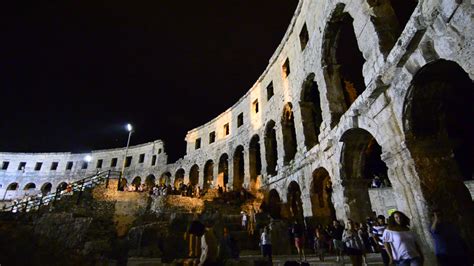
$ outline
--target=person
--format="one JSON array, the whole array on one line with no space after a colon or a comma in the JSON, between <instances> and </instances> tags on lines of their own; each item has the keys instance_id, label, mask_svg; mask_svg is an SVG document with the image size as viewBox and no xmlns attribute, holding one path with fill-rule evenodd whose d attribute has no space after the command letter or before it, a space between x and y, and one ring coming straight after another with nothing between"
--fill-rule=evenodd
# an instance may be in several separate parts
<instances>
[{"instance_id":1,"label":"person","mask_svg":"<svg viewBox=\"0 0 474 266\"><path fill-rule=\"evenodd\" d=\"M324 255L328 248L327 236L320 226L319 226L315 229L314 244L314 249L320 261L324 261Z\"/></svg>"},{"instance_id":2,"label":"person","mask_svg":"<svg viewBox=\"0 0 474 266\"><path fill-rule=\"evenodd\" d=\"M248 232L249 236L255 235L254 234L254 233L256 222L255 210L253 204L250 208L249 214L248 217Z\"/></svg>"},{"instance_id":3,"label":"person","mask_svg":"<svg viewBox=\"0 0 474 266\"><path fill-rule=\"evenodd\" d=\"M243 229L247 229L248 216L247 215L244 211L241 211L242 218L241 219L241 224Z\"/></svg>"},{"instance_id":4,"label":"person","mask_svg":"<svg viewBox=\"0 0 474 266\"><path fill-rule=\"evenodd\" d=\"M204 233L201 238L201 254L199 264L199 266L216 265L217 265L217 241L213 231L212 227L208 226L207 225Z\"/></svg>"},{"instance_id":5,"label":"person","mask_svg":"<svg viewBox=\"0 0 474 266\"><path fill-rule=\"evenodd\" d=\"M351 262L353 266L362 266L362 257L364 253L364 246L363 241L360 236L353 221L352 220L348 220L346 228L343 233L342 237L342 241L345 243L346 251L350 258Z\"/></svg>"},{"instance_id":6,"label":"person","mask_svg":"<svg viewBox=\"0 0 474 266\"><path fill-rule=\"evenodd\" d=\"M265 226L260 238L260 243L262 254L262 255L264 258L268 256L268 261L271 266L272 264L272 250L271 235L269 225Z\"/></svg>"},{"instance_id":7,"label":"person","mask_svg":"<svg viewBox=\"0 0 474 266\"><path fill-rule=\"evenodd\" d=\"M344 244L342 241L342 236L345 228L340 225L339 221L335 220L333 222L333 226L330 230L330 236L332 237L334 250L336 253L337 258L336 260L338 263L341 259L343 264L344 258L343 254L344 248Z\"/></svg>"},{"instance_id":8,"label":"person","mask_svg":"<svg viewBox=\"0 0 474 266\"><path fill-rule=\"evenodd\" d=\"M305 243L304 234L304 229L302 224L297 221L295 221L292 231L294 238L294 240L295 246L298 252L300 263L302 260L302 256L304 260L305 262L306 260L305 254L304 251L304 241Z\"/></svg>"},{"instance_id":9,"label":"person","mask_svg":"<svg viewBox=\"0 0 474 266\"><path fill-rule=\"evenodd\" d=\"M380 179L381 178L375 175L373 179L372 178L371 188L381 188L382 186L382 180Z\"/></svg>"},{"instance_id":10,"label":"person","mask_svg":"<svg viewBox=\"0 0 474 266\"><path fill-rule=\"evenodd\" d=\"M379 215L375 224L371 227L370 236L377 245L379 251L380 251L382 259L384 265L387 266L389 265L389 257L383 243L382 239L383 233L386 229L385 216L381 215Z\"/></svg>"},{"instance_id":11,"label":"person","mask_svg":"<svg viewBox=\"0 0 474 266\"><path fill-rule=\"evenodd\" d=\"M439 209L435 209L433 212L433 221L430 228L430 232L433 238L435 246L435 254L439 265L442 266L457 265L461 266L468 265L472 265L472 263L467 246L459 234L454 225L447 221Z\"/></svg>"},{"instance_id":12,"label":"person","mask_svg":"<svg viewBox=\"0 0 474 266\"><path fill-rule=\"evenodd\" d=\"M388 220L388 225L383 234L382 239L389 258L389 265L395 264L401 266L416 266L423 265L424 258L420 247L416 240L416 237L414 233L410 231L409 227L410 223L410 219L403 213L399 211L395 211L390 216Z\"/></svg>"}]
</instances>

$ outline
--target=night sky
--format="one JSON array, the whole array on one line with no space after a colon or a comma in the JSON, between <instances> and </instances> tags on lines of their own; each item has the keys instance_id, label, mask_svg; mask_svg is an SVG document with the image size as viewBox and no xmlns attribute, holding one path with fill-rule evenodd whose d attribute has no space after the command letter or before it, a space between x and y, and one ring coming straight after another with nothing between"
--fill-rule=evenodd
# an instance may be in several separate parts
<instances>
[{"instance_id":1,"label":"night sky","mask_svg":"<svg viewBox=\"0 0 474 266\"><path fill-rule=\"evenodd\" d=\"M187 131L208 121L227 109L248 91L266 67L270 58L282 39L297 5L298 0L220 1L101 1L3 1L0 10L0 86L1 90L0 135L0 152L36 152L59 151L85 152L90 150L125 146L127 134L123 126L129 121L136 128L131 141L132 145L160 139L165 141L170 163L185 155L185 136Z\"/></svg>"}]
</instances>

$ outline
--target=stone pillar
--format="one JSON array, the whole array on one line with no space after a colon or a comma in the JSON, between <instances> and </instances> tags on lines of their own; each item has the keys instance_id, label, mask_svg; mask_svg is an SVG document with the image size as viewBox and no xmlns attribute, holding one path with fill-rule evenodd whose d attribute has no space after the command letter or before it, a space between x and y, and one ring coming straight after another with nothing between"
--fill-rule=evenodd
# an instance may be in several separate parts
<instances>
[{"instance_id":1,"label":"stone pillar","mask_svg":"<svg viewBox=\"0 0 474 266\"><path fill-rule=\"evenodd\" d=\"M277 147L277 171L278 175L280 173L282 168L284 165L284 157L285 153L284 148L284 143L282 129L281 121L278 121L280 122L276 124L274 128L275 128Z\"/></svg>"},{"instance_id":2,"label":"stone pillar","mask_svg":"<svg viewBox=\"0 0 474 266\"><path fill-rule=\"evenodd\" d=\"M228 175L229 175L227 187L232 190L233 189L234 175L234 162L233 164L234 158L234 152L230 153L228 160Z\"/></svg>"},{"instance_id":3,"label":"stone pillar","mask_svg":"<svg viewBox=\"0 0 474 266\"><path fill-rule=\"evenodd\" d=\"M199 168L198 183L201 189L203 189L204 185L204 178L205 180L204 174L205 170L204 172L205 162L203 165L202 163L200 167Z\"/></svg>"},{"instance_id":4,"label":"stone pillar","mask_svg":"<svg viewBox=\"0 0 474 266\"><path fill-rule=\"evenodd\" d=\"M250 187L250 154L249 147L245 147L244 145L243 157L244 161L244 174L243 187L247 188L248 190Z\"/></svg>"},{"instance_id":5,"label":"stone pillar","mask_svg":"<svg viewBox=\"0 0 474 266\"><path fill-rule=\"evenodd\" d=\"M212 183L214 188L217 188L218 185L221 185L222 187L222 184L218 184L219 168L219 159L216 160L218 161L214 161L213 170L213 183Z\"/></svg>"}]
</instances>

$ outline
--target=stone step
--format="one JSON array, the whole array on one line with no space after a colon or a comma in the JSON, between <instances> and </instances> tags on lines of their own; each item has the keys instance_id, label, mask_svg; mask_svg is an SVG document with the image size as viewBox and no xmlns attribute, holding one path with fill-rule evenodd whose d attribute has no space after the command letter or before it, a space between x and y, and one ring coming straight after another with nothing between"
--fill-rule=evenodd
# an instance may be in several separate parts
<instances>
[{"instance_id":1,"label":"stone step","mask_svg":"<svg viewBox=\"0 0 474 266\"><path fill-rule=\"evenodd\" d=\"M160 258L132 258L134 257L128 259L127 266L144 266L167 265L197 265L197 259L178 259L170 263L162 263ZM241 252L240 260L230 260L224 265L240 265L245 266L262 265L264 264L258 264L259 262L263 263L265 261L260 254L253 251L249 252L245 250ZM306 261L311 265L317 266L336 265L342 265L347 266L351 265L348 255L344 257L344 263L336 261L336 256L327 256L323 262L318 259L315 255L311 254L306 257ZM283 266L288 261L299 261L298 256L294 255L273 256L273 266ZM367 254L367 265L374 266L382 266L383 264L379 254Z\"/></svg>"}]
</instances>

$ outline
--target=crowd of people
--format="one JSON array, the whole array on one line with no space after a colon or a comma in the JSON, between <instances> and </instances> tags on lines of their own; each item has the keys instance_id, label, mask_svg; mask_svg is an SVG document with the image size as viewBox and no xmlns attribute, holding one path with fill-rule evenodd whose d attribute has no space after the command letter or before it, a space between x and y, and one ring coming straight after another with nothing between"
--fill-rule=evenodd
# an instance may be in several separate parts
<instances>
[{"instance_id":1,"label":"crowd of people","mask_svg":"<svg viewBox=\"0 0 474 266\"><path fill-rule=\"evenodd\" d=\"M328 254L335 255L337 262L344 263L344 256L348 256L352 265L358 266L367 265L366 253L380 253L384 265L416 266L424 264L424 256L417 235L410 228L410 219L403 213L399 211L393 211L387 221L384 216L370 217L363 223L358 223L351 220L347 220L344 227L339 221L334 220L331 225L318 225L314 229L308 229L303 222L295 222L289 228L289 233L299 256L300 263L307 260L304 251L305 243L310 245L320 261L324 261ZM456 228L446 220L439 210L434 210L433 219L430 229L435 245L434 252L438 261L438 265L444 266L451 265L472 265L472 258L467 246ZM260 238L260 243L262 255L271 261L272 256L270 226L265 226Z\"/></svg>"}]
</instances>

